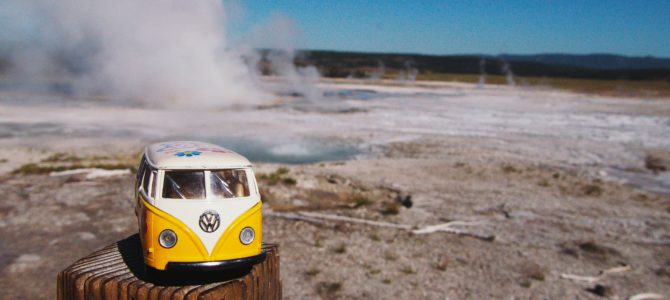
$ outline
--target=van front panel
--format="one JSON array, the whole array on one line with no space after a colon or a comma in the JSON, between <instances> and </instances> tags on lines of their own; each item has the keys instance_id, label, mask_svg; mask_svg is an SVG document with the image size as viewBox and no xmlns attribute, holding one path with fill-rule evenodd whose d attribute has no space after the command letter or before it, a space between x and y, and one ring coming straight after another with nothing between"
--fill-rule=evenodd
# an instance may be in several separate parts
<instances>
[{"instance_id":1,"label":"van front panel","mask_svg":"<svg viewBox=\"0 0 670 300\"><path fill-rule=\"evenodd\" d=\"M212 235L214 242L209 250L196 230L204 231L200 228L193 229L176 217L153 206L147 202L143 200L143 210L147 212L148 217L146 218L149 232L143 240L146 249L151 251L145 251L145 262L150 266L160 270L164 270L168 262L202 262L228 260L242 258L257 255L261 252L262 228L261 202L259 201L250 208L237 215L230 222L222 220L218 228ZM168 228L177 234L177 242L173 248L164 248L158 244L158 234ZM248 245L242 244L239 239L239 233L246 227L251 227L255 233L255 239ZM232 207L224 205L215 210L223 212Z\"/></svg>"}]
</instances>

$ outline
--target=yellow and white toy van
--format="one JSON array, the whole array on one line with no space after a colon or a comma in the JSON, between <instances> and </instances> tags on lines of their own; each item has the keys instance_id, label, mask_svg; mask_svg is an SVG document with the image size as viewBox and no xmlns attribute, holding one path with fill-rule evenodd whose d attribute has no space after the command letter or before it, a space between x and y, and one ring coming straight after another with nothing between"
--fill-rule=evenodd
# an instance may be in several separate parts
<instances>
[{"instance_id":1,"label":"yellow and white toy van","mask_svg":"<svg viewBox=\"0 0 670 300\"><path fill-rule=\"evenodd\" d=\"M261 248L261 231L262 221L260 196L251 164L246 158L230 150L212 144L189 141L160 142L146 147L138 169L136 184L136 214L138 218L139 232L145 264L157 270L173 270L224 269L248 265L264 260L265 254Z\"/></svg>"}]
</instances>

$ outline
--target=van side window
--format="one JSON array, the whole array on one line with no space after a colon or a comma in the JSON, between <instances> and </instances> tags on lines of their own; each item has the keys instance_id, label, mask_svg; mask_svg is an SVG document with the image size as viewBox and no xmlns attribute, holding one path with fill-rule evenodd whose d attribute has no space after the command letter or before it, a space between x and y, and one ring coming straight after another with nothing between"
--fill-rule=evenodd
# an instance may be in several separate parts
<instances>
[{"instance_id":1,"label":"van side window","mask_svg":"<svg viewBox=\"0 0 670 300\"><path fill-rule=\"evenodd\" d=\"M143 173L142 188L147 195L148 195L150 191L149 188L150 180L151 170L149 167L145 167Z\"/></svg>"},{"instance_id":2,"label":"van side window","mask_svg":"<svg viewBox=\"0 0 670 300\"><path fill-rule=\"evenodd\" d=\"M158 179L156 170L152 170L151 173L151 190L150 197L155 199L157 183Z\"/></svg>"},{"instance_id":3,"label":"van side window","mask_svg":"<svg viewBox=\"0 0 670 300\"><path fill-rule=\"evenodd\" d=\"M140 188L141 185L142 187L142 181L144 173L145 170L147 166L146 158L143 154L141 161L141 162L138 168L136 176L136 190Z\"/></svg>"}]
</instances>

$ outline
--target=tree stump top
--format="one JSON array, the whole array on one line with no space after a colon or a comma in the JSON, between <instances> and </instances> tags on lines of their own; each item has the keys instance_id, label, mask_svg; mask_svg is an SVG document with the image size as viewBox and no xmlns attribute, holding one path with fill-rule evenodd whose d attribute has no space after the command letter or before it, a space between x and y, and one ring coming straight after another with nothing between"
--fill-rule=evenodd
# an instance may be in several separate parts
<instances>
[{"instance_id":1,"label":"tree stump top","mask_svg":"<svg viewBox=\"0 0 670 300\"><path fill-rule=\"evenodd\" d=\"M105 247L80 259L59 273L57 279L57 299L281 299L278 246L274 244L263 244L263 249L266 253L265 260L255 265L240 269L212 272L205 271L197 272L149 272L145 271L141 247L137 234Z\"/></svg>"}]
</instances>

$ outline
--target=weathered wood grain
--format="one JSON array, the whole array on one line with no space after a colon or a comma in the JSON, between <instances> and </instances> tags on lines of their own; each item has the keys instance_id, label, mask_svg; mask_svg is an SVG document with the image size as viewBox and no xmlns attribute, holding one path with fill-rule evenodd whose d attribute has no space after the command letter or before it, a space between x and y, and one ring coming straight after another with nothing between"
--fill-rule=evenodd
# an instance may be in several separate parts
<instances>
[{"instance_id":1,"label":"weathered wood grain","mask_svg":"<svg viewBox=\"0 0 670 300\"><path fill-rule=\"evenodd\" d=\"M57 277L57 296L59 300L72 299L238 299L281 299L281 284L279 270L279 257L277 244L264 244L263 249L267 255L264 261L248 268L215 272L181 272L177 273L163 272L145 272L138 235L134 235L94 252L79 260L60 272Z\"/></svg>"}]
</instances>

